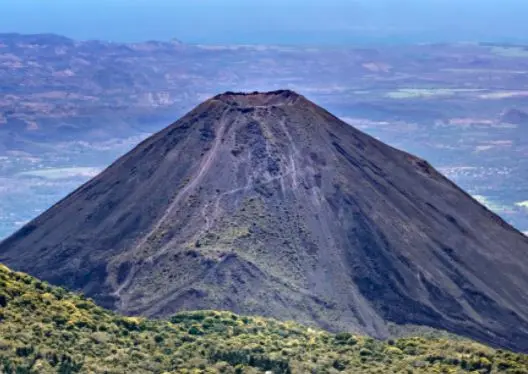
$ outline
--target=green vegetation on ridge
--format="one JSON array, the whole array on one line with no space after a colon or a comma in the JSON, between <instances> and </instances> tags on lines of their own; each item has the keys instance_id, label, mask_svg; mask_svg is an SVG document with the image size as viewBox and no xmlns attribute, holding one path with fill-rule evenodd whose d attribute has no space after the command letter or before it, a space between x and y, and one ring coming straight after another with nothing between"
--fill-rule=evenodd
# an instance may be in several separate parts
<instances>
[{"instance_id":1,"label":"green vegetation on ridge","mask_svg":"<svg viewBox=\"0 0 528 374\"><path fill-rule=\"evenodd\" d=\"M528 373L528 356L489 348L467 340L415 337L383 342L346 333L333 334L290 323L255 317L241 317L231 313L210 311L181 313L167 321L118 316L97 306L84 297L47 284L25 274L14 272L0 264L0 373L7 373L235 373L257 373L261 372L282 373L465 373Z\"/></svg>"}]
</instances>

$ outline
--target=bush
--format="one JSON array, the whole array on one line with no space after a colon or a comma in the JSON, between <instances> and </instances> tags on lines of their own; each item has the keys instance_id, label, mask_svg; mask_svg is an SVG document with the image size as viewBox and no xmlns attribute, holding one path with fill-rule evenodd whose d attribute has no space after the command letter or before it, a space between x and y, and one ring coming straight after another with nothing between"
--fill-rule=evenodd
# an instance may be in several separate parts
<instances>
[{"instance_id":1,"label":"bush","mask_svg":"<svg viewBox=\"0 0 528 374\"><path fill-rule=\"evenodd\" d=\"M0 291L0 307L4 308L5 307L7 306L8 300L8 296Z\"/></svg>"},{"instance_id":2,"label":"bush","mask_svg":"<svg viewBox=\"0 0 528 374\"><path fill-rule=\"evenodd\" d=\"M34 347L32 346L25 346L21 347L17 347L16 350L16 355L20 357L27 357L34 353L35 351Z\"/></svg>"}]
</instances>

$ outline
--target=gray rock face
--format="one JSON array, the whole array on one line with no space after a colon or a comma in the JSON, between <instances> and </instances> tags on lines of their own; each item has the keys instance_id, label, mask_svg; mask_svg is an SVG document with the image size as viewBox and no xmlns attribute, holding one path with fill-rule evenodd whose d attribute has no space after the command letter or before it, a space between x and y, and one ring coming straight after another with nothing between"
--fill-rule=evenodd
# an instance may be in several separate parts
<instances>
[{"instance_id":1,"label":"gray rock face","mask_svg":"<svg viewBox=\"0 0 528 374\"><path fill-rule=\"evenodd\" d=\"M528 240L432 168L427 162L388 146L356 130L293 91L245 94L226 93L208 100L169 127L140 144L106 170L0 244L0 261L15 269L73 289L82 290L101 304L127 314L166 316L183 309L218 309L290 319L334 330L347 330L382 337L388 335L387 322L428 325L515 350L528 351Z\"/></svg>"}]
</instances>

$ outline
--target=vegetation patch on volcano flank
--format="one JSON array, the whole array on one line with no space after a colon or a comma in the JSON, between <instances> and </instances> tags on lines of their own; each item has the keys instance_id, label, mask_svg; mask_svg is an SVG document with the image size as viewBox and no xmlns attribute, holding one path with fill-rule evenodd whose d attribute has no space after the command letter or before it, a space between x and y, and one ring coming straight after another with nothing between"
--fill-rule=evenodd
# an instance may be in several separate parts
<instances>
[{"instance_id":1,"label":"vegetation patch on volcano flank","mask_svg":"<svg viewBox=\"0 0 528 374\"><path fill-rule=\"evenodd\" d=\"M0 372L8 374L33 373L270 373L429 373L433 372L454 373L528 373L528 356L490 348L471 341L434 333L420 337L411 337L382 341L346 333L333 334L292 323L257 317L244 317L228 312L206 311L179 313L167 321L121 316L96 306L90 299L49 285L23 273L14 272L0 264Z\"/></svg>"}]
</instances>

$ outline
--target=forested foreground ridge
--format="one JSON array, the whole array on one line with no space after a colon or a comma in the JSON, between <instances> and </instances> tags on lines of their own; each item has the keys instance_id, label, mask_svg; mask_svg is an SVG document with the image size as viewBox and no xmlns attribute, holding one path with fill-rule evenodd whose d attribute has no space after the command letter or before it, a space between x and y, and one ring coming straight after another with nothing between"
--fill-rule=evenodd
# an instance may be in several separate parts
<instances>
[{"instance_id":1,"label":"forested foreground ridge","mask_svg":"<svg viewBox=\"0 0 528 374\"><path fill-rule=\"evenodd\" d=\"M528 373L528 356L490 348L468 340L441 336L411 337L382 341L346 333L333 334L292 323L257 317L242 317L229 312L207 311L179 313L168 320L150 320L142 318L120 316L95 305L91 300L0 265L0 373L262 373L433 373Z\"/></svg>"}]
</instances>

